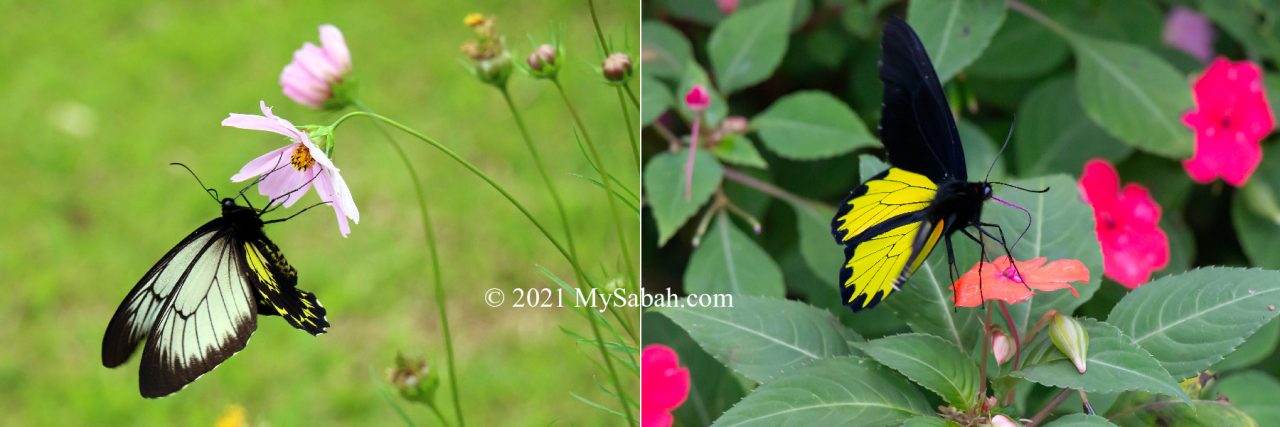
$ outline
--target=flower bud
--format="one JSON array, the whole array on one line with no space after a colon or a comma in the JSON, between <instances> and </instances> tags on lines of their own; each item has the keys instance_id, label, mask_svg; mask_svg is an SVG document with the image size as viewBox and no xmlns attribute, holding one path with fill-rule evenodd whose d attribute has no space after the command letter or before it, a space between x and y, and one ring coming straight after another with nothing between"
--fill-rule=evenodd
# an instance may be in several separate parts
<instances>
[{"instance_id":1,"label":"flower bud","mask_svg":"<svg viewBox=\"0 0 1280 427\"><path fill-rule=\"evenodd\" d=\"M708 109L710 104L710 99L709 95L702 85L695 85L685 94L685 102L687 107L694 112L702 112Z\"/></svg>"},{"instance_id":2,"label":"flower bud","mask_svg":"<svg viewBox=\"0 0 1280 427\"><path fill-rule=\"evenodd\" d=\"M739 5L739 0L717 0L716 2L718 7L724 15L729 15L736 11Z\"/></svg>"},{"instance_id":3,"label":"flower bud","mask_svg":"<svg viewBox=\"0 0 1280 427\"><path fill-rule=\"evenodd\" d=\"M560 64L560 53L556 46L549 44L542 44L528 55L526 63L529 74L538 78L555 78Z\"/></svg>"},{"instance_id":4,"label":"flower bud","mask_svg":"<svg viewBox=\"0 0 1280 427\"><path fill-rule=\"evenodd\" d=\"M724 119L721 125L721 128L724 132L739 135L747 133L749 129L749 123L748 119L742 116L729 116Z\"/></svg>"},{"instance_id":5,"label":"flower bud","mask_svg":"<svg viewBox=\"0 0 1280 427\"><path fill-rule=\"evenodd\" d=\"M607 81L614 83L625 83L632 76L632 63L631 59L627 54L621 53L614 53L605 58L602 71Z\"/></svg>"},{"instance_id":6,"label":"flower bud","mask_svg":"<svg viewBox=\"0 0 1280 427\"><path fill-rule=\"evenodd\" d=\"M483 82L499 87L505 86L513 67L509 56L505 51L496 57L481 59L474 61L473 73Z\"/></svg>"},{"instance_id":7,"label":"flower bud","mask_svg":"<svg viewBox=\"0 0 1280 427\"><path fill-rule=\"evenodd\" d=\"M992 331L992 353L998 365L1003 365L1009 361L1015 354L1011 338L1000 331Z\"/></svg>"},{"instance_id":8,"label":"flower bud","mask_svg":"<svg viewBox=\"0 0 1280 427\"><path fill-rule=\"evenodd\" d=\"M1056 312L1049 327L1049 335L1055 347L1069 358L1081 375L1086 372L1086 359L1088 351L1088 334L1079 321L1069 316Z\"/></svg>"},{"instance_id":9,"label":"flower bud","mask_svg":"<svg viewBox=\"0 0 1280 427\"><path fill-rule=\"evenodd\" d=\"M991 427L1020 427L1020 424L1015 421L1007 416L1002 414L998 414L991 418L990 423Z\"/></svg>"},{"instance_id":10,"label":"flower bud","mask_svg":"<svg viewBox=\"0 0 1280 427\"><path fill-rule=\"evenodd\" d=\"M411 402L421 403L430 406L434 406L434 395L439 385L440 380L437 372L429 368L424 359L411 360L398 353L396 360L396 366L388 370L389 380L403 398Z\"/></svg>"}]
</instances>

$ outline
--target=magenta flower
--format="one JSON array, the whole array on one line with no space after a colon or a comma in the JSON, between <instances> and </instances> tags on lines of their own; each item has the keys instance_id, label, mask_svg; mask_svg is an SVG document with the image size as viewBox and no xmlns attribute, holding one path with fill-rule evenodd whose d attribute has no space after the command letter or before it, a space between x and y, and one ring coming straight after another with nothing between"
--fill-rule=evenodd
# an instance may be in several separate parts
<instances>
[{"instance_id":1,"label":"magenta flower","mask_svg":"<svg viewBox=\"0 0 1280 427\"><path fill-rule=\"evenodd\" d=\"M1169 243L1166 234L1159 226L1161 208L1151 197L1145 187L1135 183L1128 183L1121 192L1118 173L1112 165L1104 160L1094 159L1087 163L1078 185L1085 202L1094 208L1095 229L1104 259L1104 275L1131 289L1140 286L1148 281L1152 273L1167 266L1169 258Z\"/></svg>"},{"instance_id":2,"label":"magenta flower","mask_svg":"<svg viewBox=\"0 0 1280 427\"><path fill-rule=\"evenodd\" d=\"M722 12L726 15L730 15L738 8L739 4L739 0L716 0L717 5Z\"/></svg>"},{"instance_id":3,"label":"magenta flower","mask_svg":"<svg viewBox=\"0 0 1280 427\"><path fill-rule=\"evenodd\" d=\"M710 105L710 98L705 88L701 85L695 85L685 94L685 102L689 109L696 113L702 112L708 109Z\"/></svg>"},{"instance_id":4,"label":"magenta flower","mask_svg":"<svg viewBox=\"0 0 1280 427\"><path fill-rule=\"evenodd\" d=\"M1195 109L1182 116L1183 123L1195 131L1196 145L1193 157L1183 162L1184 167L1193 180L1200 183L1208 183L1220 176L1229 184L1238 187L1246 183L1262 159L1262 152L1259 142L1275 128L1273 116L1264 91L1260 66L1248 61L1232 62L1224 58L1217 58L1193 84Z\"/></svg>"},{"instance_id":5,"label":"magenta flower","mask_svg":"<svg viewBox=\"0 0 1280 427\"><path fill-rule=\"evenodd\" d=\"M293 206L313 185L322 201L330 205L335 210L341 234L345 237L351 232L347 219L359 223L359 213L348 188L337 168L323 150L316 146L307 134L288 121L272 114L272 110L262 101L260 105L263 116L231 113L221 124L230 127L271 132L288 137L292 142L285 146L269 152L251 161L230 179L234 182L241 182L257 176L264 176L258 184L259 193L286 207Z\"/></svg>"},{"instance_id":6,"label":"magenta flower","mask_svg":"<svg viewBox=\"0 0 1280 427\"><path fill-rule=\"evenodd\" d=\"M641 427L670 427L675 420L670 412L682 405L687 398L690 387L690 374L687 368L679 366L678 354L669 347L659 344L650 344L643 349L641 364Z\"/></svg>"},{"instance_id":7,"label":"magenta flower","mask_svg":"<svg viewBox=\"0 0 1280 427\"><path fill-rule=\"evenodd\" d=\"M279 80L285 95L296 102L315 109L330 108L337 109L343 107L349 100L340 98L335 99L335 88L341 84L344 78L351 70L351 58L342 33L333 25L326 24L319 27L321 47L308 42L295 51L293 59L283 70Z\"/></svg>"},{"instance_id":8,"label":"magenta flower","mask_svg":"<svg viewBox=\"0 0 1280 427\"><path fill-rule=\"evenodd\" d=\"M1214 52L1212 46L1215 36L1211 23L1205 16L1193 10L1180 6L1171 8L1165 19L1162 38L1165 45L1184 52L1204 62L1210 61Z\"/></svg>"}]
</instances>

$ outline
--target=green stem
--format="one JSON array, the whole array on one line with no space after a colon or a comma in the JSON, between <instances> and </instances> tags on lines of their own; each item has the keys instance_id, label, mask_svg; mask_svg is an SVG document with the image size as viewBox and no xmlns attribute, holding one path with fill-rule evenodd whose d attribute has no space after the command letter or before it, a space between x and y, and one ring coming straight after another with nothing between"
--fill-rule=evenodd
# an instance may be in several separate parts
<instances>
[{"instance_id":1,"label":"green stem","mask_svg":"<svg viewBox=\"0 0 1280 427\"><path fill-rule=\"evenodd\" d=\"M628 113L627 105L624 97L623 96L623 89L618 86L617 92L621 110L625 121L627 134L631 144L631 151L633 155L633 160L638 171L640 170L639 148L637 140L636 131L633 130L633 125L631 121L632 115Z\"/></svg>"},{"instance_id":2,"label":"green stem","mask_svg":"<svg viewBox=\"0 0 1280 427\"><path fill-rule=\"evenodd\" d=\"M594 5L594 0L588 0L589 9L595 31L599 41L600 48L605 56L609 55L608 47L603 34Z\"/></svg>"},{"instance_id":3,"label":"green stem","mask_svg":"<svg viewBox=\"0 0 1280 427\"><path fill-rule=\"evenodd\" d=\"M579 283L587 283L591 288L596 287L589 283L585 273L576 267L580 264L568 218L558 191L546 171L545 166L528 131L524 121L506 87L502 85L499 89L516 122L525 143L547 188L548 192L556 205L566 236L570 256L572 257L571 264L575 266L574 271ZM611 312L632 338L639 340L624 316L612 304L609 308Z\"/></svg>"},{"instance_id":4,"label":"green stem","mask_svg":"<svg viewBox=\"0 0 1280 427\"><path fill-rule=\"evenodd\" d=\"M453 151L447 147L417 131L392 119L375 113L359 111L354 111L339 117L332 126L336 127L344 121L357 116L364 116L381 121L410 135L439 150L483 180L497 191L525 216L544 236L571 264L576 271L582 271L577 262L534 216L505 189L485 173ZM620 380L613 366L612 361L606 354L605 361L615 386L615 391L631 426L637 425L625 398ZM593 320L592 327L599 328Z\"/></svg>"},{"instance_id":5,"label":"green stem","mask_svg":"<svg viewBox=\"0 0 1280 427\"><path fill-rule=\"evenodd\" d=\"M622 216L620 216L609 175L602 157L591 139L583 122L559 81L552 80L565 103L591 153L601 178L605 191L605 197L610 208L614 222L622 254L628 273L627 281L634 281L635 288L639 293L639 282L627 242ZM607 354L603 354L605 363L614 383L616 395L630 425L635 427L636 421L624 394L622 386L615 369L611 358ZM593 329L598 327L592 322Z\"/></svg>"},{"instance_id":6,"label":"green stem","mask_svg":"<svg viewBox=\"0 0 1280 427\"><path fill-rule=\"evenodd\" d=\"M640 108L640 102L637 97L632 90L629 85L622 85L626 93L631 100L634 106L638 109Z\"/></svg>"},{"instance_id":7,"label":"green stem","mask_svg":"<svg viewBox=\"0 0 1280 427\"><path fill-rule=\"evenodd\" d=\"M438 315L440 319L443 338L446 352L446 362L448 366L448 375L453 404L456 418L460 427L465 426L460 400L460 392L457 379L459 375L456 369L451 330L447 313L446 295L443 284L438 248L431 223L427 200L415 167L403 147L379 123L375 126L392 147L404 165L411 179L417 198L425 240L429 250L432 268L436 303ZM357 109L369 114L375 114L361 102L357 100L353 102ZM435 407L431 409L439 414Z\"/></svg>"},{"instance_id":8,"label":"green stem","mask_svg":"<svg viewBox=\"0 0 1280 427\"><path fill-rule=\"evenodd\" d=\"M1010 0L1008 4L1008 8L1018 12L1037 22L1058 34L1069 42L1072 41L1073 33L1065 27L1045 15L1039 11L1018 0Z\"/></svg>"},{"instance_id":9,"label":"green stem","mask_svg":"<svg viewBox=\"0 0 1280 427\"><path fill-rule=\"evenodd\" d=\"M442 426L450 426L447 420L438 409L433 405L428 405L431 411L440 421Z\"/></svg>"}]
</instances>

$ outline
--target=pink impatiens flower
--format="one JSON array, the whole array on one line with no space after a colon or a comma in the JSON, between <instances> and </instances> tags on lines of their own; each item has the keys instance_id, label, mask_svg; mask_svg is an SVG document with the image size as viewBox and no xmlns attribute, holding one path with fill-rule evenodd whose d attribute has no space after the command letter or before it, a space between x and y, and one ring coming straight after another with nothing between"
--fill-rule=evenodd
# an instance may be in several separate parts
<instances>
[{"instance_id":1,"label":"pink impatiens flower","mask_svg":"<svg viewBox=\"0 0 1280 427\"><path fill-rule=\"evenodd\" d=\"M739 0L716 0L717 5L724 15L729 15L736 11L739 5Z\"/></svg>"},{"instance_id":2,"label":"pink impatiens flower","mask_svg":"<svg viewBox=\"0 0 1280 427\"><path fill-rule=\"evenodd\" d=\"M1169 243L1166 234L1159 226L1161 208L1151 197L1145 187L1135 183L1128 183L1121 192L1118 173L1112 165L1104 160L1094 159L1087 163L1078 185L1085 202L1094 208L1095 228L1104 259L1104 275L1131 289L1140 286L1149 280L1152 273L1167 266L1169 259Z\"/></svg>"},{"instance_id":3,"label":"pink impatiens flower","mask_svg":"<svg viewBox=\"0 0 1280 427\"><path fill-rule=\"evenodd\" d=\"M687 368L679 366L678 354L669 347L658 344L650 344L643 349L641 363L641 427L667 427L673 425L674 419L670 412L682 405L687 398L690 387L690 374Z\"/></svg>"},{"instance_id":4,"label":"pink impatiens flower","mask_svg":"<svg viewBox=\"0 0 1280 427\"><path fill-rule=\"evenodd\" d=\"M1274 120L1263 87L1262 72L1259 66L1249 61L1232 62L1218 57L1194 83L1193 92L1196 107L1181 118L1184 124L1194 129L1196 145L1193 157L1183 162L1184 167L1193 180L1200 183L1208 183L1221 176L1228 184L1239 187L1247 181L1261 161L1262 151L1259 142L1275 128Z\"/></svg>"},{"instance_id":5,"label":"pink impatiens flower","mask_svg":"<svg viewBox=\"0 0 1280 427\"><path fill-rule=\"evenodd\" d=\"M272 114L272 110L262 101L260 105L263 116L231 113L221 124L230 127L271 132L288 137L292 142L285 146L267 153L249 162L231 179L235 182L241 182L257 176L263 176L258 185L260 194L286 207L293 205L314 186L321 200L331 206L336 214L340 231L344 238L351 231L347 219L359 223L359 213L348 188L337 168L323 150L316 146L307 134L288 121Z\"/></svg>"},{"instance_id":6,"label":"pink impatiens flower","mask_svg":"<svg viewBox=\"0 0 1280 427\"><path fill-rule=\"evenodd\" d=\"M1044 292L1068 289L1078 297L1078 293L1070 283L1076 282L1087 283L1089 279L1089 272L1082 262L1072 259L1063 259L1047 262L1047 258L1041 257L1025 261L1016 261L1006 256L1002 256L991 262L981 262L975 265L955 282L954 305L964 307L977 307L987 301L1001 301L1011 304L1022 302L1032 297L1036 291Z\"/></svg>"},{"instance_id":7,"label":"pink impatiens flower","mask_svg":"<svg viewBox=\"0 0 1280 427\"><path fill-rule=\"evenodd\" d=\"M334 25L325 24L319 27L321 47L308 42L295 51L292 61L284 67L279 80L285 95L296 102L317 109L326 108L340 108L345 105L330 105L329 102L334 99L334 89L351 70L351 56L342 34ZM339 104L349 101L339 99Z\"/></svg>"}]
</instances>

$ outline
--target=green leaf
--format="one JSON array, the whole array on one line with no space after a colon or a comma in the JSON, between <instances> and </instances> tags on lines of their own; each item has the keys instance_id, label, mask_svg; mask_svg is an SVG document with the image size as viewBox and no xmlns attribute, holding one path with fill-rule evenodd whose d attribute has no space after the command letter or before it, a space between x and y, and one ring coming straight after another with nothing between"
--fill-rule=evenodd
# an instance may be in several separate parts
<instances>
[{"instance_id":1,"label":"green leaf","mask_svg":"<svg viewBox=\"0 0 1280 427\"><path fill-rule=\"evenodd\" d=\"M1006 0L912 0L908 9L908 21L916 32L930 57L940 81L946 82L980 56L1004 21L1006 12Z\"/></svg>"},{"instance_id":2,"label":"green leaf","mask_svg":"<svg viewBox=\"0 0 1280 427\"><path fill-rule=\"evenodd\" d=\"M641 126L648 126L670 108L674 105L674 100L670 91L666 85L655 79L646 75L642 77L642 84L644 88L641 94Z\"/></svg>"},{"instance_id":3,"label":"green leaf","mask_svg":"<svg viewBox=\"0 0 1280 427\"><path fill-rule=\"evenodd\" d=\"M674 81L679 80L685 73L686 64L691 63L693 56L691 46L687 39L676 29L663 22L655 20L647 20L642 23L642 64L641 71L643 76L647 78L659 78ZM646 85L645 93L650 92Z\"/></svg>"},{"instance_id":4,"label":"green leaf","mask_svg":"<svg viewBox=\"0 0 1280 427\"><path fill-rule=\"evenodd\" d=\"M782 298L786 295L781 271L775 262L747 235L735 227L722 210L716 220L692 254L683 279L687 293L729 293L737 295L752 295Z\"/></svg>"},{"instance_id":5,"label":"green leaf","mask_svg":"<svg viewBox=\"0 0 1280 427\"><path fill-rule=\"evenodd\" d=\"M1123 426L1216 427L1256 427L1259 425L1245 413L1225 402L1197 400L1185 405L1162 400L1158 400L1151 403L1133 408L1109 417L1118 425Z\"/></svg>"},{"instance_id":6,"label":"green leaf","mask_svg":"<svg viewBox=\"0 0 1280 427\"><path fill-rule=\"evenodd\" d=\"M799 250L806 264L816 276L823 279L824 287L835 290L838 279L838 273L843 260L843 248L834 242L830 229L831 220L835 212L829 208L799 204L791 201L790 206L795 211Z\"/></svg>"},{"instance_id":7,"label":"green leaf","mask_svg":"<svg viewBox=\"0 0 1280 427\"><path fill-rule=\"evenodd\" d=\"M791 15L795 6L794 0L775 0L740 9L715 27L708 41L707 51L721 90L728 94L763 81L770 76L781 62L787 48Z\"/></svg>"},{"instance_id":8,"label":"green leaf","mask_svg":"<svg viewBox=\"0 0 1280 427\"><path fill-rule=\"evenodd\" d=\"M723 179L723 170L713 156L704 150L696 152L691 196L690 200L685 200L685 185L684 168L688 154L687 149L674 152L665 152L650 159L644 170L644 189L648 196L647 200L658 227L659 235L659 246L664 245L699 209L710 197Z\"/></svg>"},{"instance_id":9,"label":"green leaf","mask_svg":"<svg viewBox=\"0 0 1280 427\"><path fill-rule=\"evenodd\" d=\"M865 154L858 156L859 168L860 182L865 182L875 175L885 171L889 168L889 164L877 157Z\"/></svg>"},{"instance_id":10,"label":"green leaf","mask_svg":"<svg viewBox=\"0 0 1280 427\"><path fill-rule=\"evenodd\" d=\"M908 419L902 423L900 427L963 427L953 421L937 417L938 416L918 416Z\"/></svg>"},{"instance_id":11,"label":"green leaf","mask_svg":"<svg viewBox=\"0 0 1280 427\"><path fill-rule=\"evenodd\" d=\"M903 288L884 300L884 304L900 319L907 323L912 331L941 337L958 348L971 349L980 338L981 332L980 324L973 308L954 308L952 282L947 271L947 260L944 247L934 253L917 271ZM967 241L956 242L964 246L969 246ZM977 257L975 248L972 259L976 262Z\"/></svg>"},{"instance_id":12,"label":"green leaf","mask_svg":"<svg viewBox=\"0 0 1280 427\"><path fill-rule=\"evenodd\" d=\"M1075 86L1074 78L1065 77L1047 81L1036 88L1020 106L1017 116L1018 122L1015 132L1017 148L1015 152L1020 173L1024 175L1036 175L1048 173L1078 174L1089 159L1101 158L1114 162L1123 158L1132 151L1132 147L1115 139L1087 117L1074 94Z\"/></svg>"},{"instance_id":13,"label":"green leaf","mask_svg":"<svg viewBox=\"0 0 1280 427\"><path fill-rule=\"evenodd\" d=\"M1116 426L1105 418L1100 416L1077 413L1061 417L1043 425L1043 427L1095 427Z\"/></svg>"},{"instance_id":14,"label":"green leaf","mask_svg":"<svg viewBox=\"0 0 1280 427\"><path fill-rule=\"evenodd\" d=\"M1046 340L1038 341L1043 344L1027 355L1026 363L1021 369L1011 372L1012 376L1023 378L1036 383L1052 387L1082 389L1088 392L1100 392L1105 393L1132 390L1148 391L1188 399L1178 384L1151 354L1135 344L1117 328L1104 322L1086 318L1080 318L1089 338L1089 348L1086 360L1087 370L1081 375L1071 362L1054 347L1046 344Z\"/></svg>"},{"instance_id":15,"label":"green leaf","mask_svg":"<svg viewBox=\"0 0 1280 427\"><path fill-rule=\"evenodd\" d=\"M805 91L792 94L778 100L765 111L752 119L752 127L758 131L765 145L771 150L783 157L796 160L811 160L830 157L849 152L860 148L878 145L878 140L868 132L865 126L853 111L841 101L825 92Z\"/></svg>"},{"instance_id":16,"label":"green leaf","mask_svg":"<svg viewBox=\"0 0 1280 427\"><path fill-rule=\"evenodd\" d=\"M1107 321L1118 327L1154 356L1178 379L1194 375L1220 360L1276 315L1275 306L1280 304L1280 272L1251 269L1212 267L1160 278L1130 292L1112 310Z\"/></svg>"},{"instance_id":17,"label":"green leaf","mask_svg":"<svg viewBox=\"0 0 1280 427\"><path fill-rule=\"evenodd\" d=\"M1163 60L1142 48L1127 44L1107 41L1081 35L1072 35L1069 40L1076 54L1079 70L1077 89L1085 111L1091 119L1120 140L1151 153L1178 159L1190 157L1193 151L1192 132L1180 123L1180 116L1192 107L1190 88L1185 77Z\"/></svg>"},{"instance_id":18,"label":"green leaf","mask_svg":"<svg viewBox=\"0 0 1280 427\"><path fill-rule=\"evenodd\" d=\"M1020 14L1015 13L1009 15L984 52L971 66L967 68L966 73L976 76L997 79L1022 79L1040 76L1056 68L1069 57L1069 48L1063 40L1044 26Z\"/></svg>"},{"instance_id":19,"label":"green leaf","mask_svg":"<svg viewBox=\"0 0 1280 427\"><path fill-rule=\"evenodd\" d=\"M684 425L707 425L747 394L736 376L726 367L704 351L678 326L669 319L655 312L642 313L641 341L646 345L657 343L669 346L678 353L680 365L689 369L690 379L690 388L687 400L672 414Z\"/></svg>"},{"instance_id":20,"label":"green leaf","mask_svg":"<svg viewBox=\"0 0 1280 427\"><path fill-rule=\"evenodd\" d=\"M891 336L862 343L857 347L878 362L895 370L912 381L937 394L951 405L963 410L974 408L979 403L978 390L982 380L976 363L958 347L936 336L916 333Z\"/></svg>"},{"instance_id":21,"label":"green leaf","mask_svg":"<svg viewBox=\"0 0 1280 427\"><path fill-rule=\"evenodd\" d=\"M1280 425L1280 405L1276 405L1276 396L1280 396L1280 381L1268 374L1260 371L1248 371L1231 375L1219 381L1213 388L1230 400L1231 405L1249 415L1258 425L1271 426Z\"/></svg>"},{"instance_id":22,"label":"green leaf","mask_svg":"<svg viewBox=\"0 0 1280 427\"><path fill-rule=\"evenodd\" d=\"M1273 319L1251 336L1235 350L1227 354L1224 359L1214 364L1210 370L1216 372L1235 370L1251 366L1263 361L1272 355L1280 342L1280 320Z\"/></svg>"},{"instance_id":23,"label":"green leaf","mask_svg":"<svg viewBox=\"0 0 1280 427\"><path fill-rule=\"evenodd\" d=\"M1252 265L1265 268L1280 268L1280 239L1273 238L1280 232L1280 152L1269 146L1264 152L1262 160L1247 184L1232 196L1231 216L1242 247Z\"/></svg>"},{"instance_id":24,"label":"green leaf","mask_svg":"<svg viewBox=\"0 0 1280 427\"><path fill-rule=\"evenodd\" d=\"M710 80L705 71L695 62L690 62L685 69L685 75L681 80L675 95L676 108L680 111L682 117L691 123L695 114L683 101L683 97L696 85L702 85L709 96L710 104L704 115L706 121L704 126L712 126L721 122L728 114L728 106L723 96L711 85Z\"/></svg>"},{"instance_id":25,"label":"green leaf","mask_svg":"<svg viewBox=\"0 0 1280 427\"><path fill-rule=\"evenodd\" d=\"M925 398L919 391L891 371L867 360L849 357L839 357L820 361L788 372L772 382L763 384L715 422L712 427L737 426L825 425L889 426L896 425L909 418L934 412Z\"/></svg>"},{"instance_id":26,"label":"green leaf","mask_svg":"<svg viewBox=\"0 0 1280 427\"><path fill-rule=\"evenodd\" d=\"M765 383L787 369L817 360L850 354L840 323L830 312L795 301L738 295L733 297L733 307L708 308L704 307L668 307L657 310L679 325L710 354L735 371L757 382Z\"/></svg>"},{"instance_id":27,"label":"green leaf","mask_svg":"<svg viewBox=\"0 0 1280 427\"><path fill-rule=\"evenodd\" d=\"M716 156L727 163L763 169L767 168L768 166L765 160L756 149L751 139L744 135L725 135L716 145L712 151Z\"/></svg>"}]
</instances>

